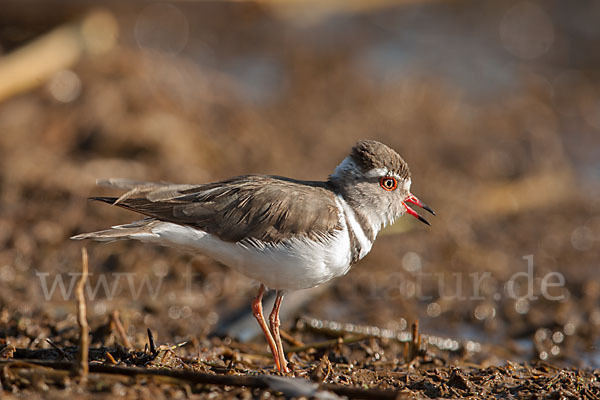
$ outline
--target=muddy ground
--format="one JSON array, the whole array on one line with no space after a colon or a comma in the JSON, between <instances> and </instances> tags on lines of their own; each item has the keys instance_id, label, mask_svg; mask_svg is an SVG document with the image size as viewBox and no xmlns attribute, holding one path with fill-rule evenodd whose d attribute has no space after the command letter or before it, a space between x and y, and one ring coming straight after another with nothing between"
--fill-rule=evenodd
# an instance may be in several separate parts
<instances>
[{"instance_id":1,"label":"muddy ground","mask_svg":"<svg viewBox=\"0 0 600 400\"><path fill-rule=\"evenodd\" d=\"M107 3L96 12L85 3L43 2L23 6L9 0L0 16L0 82L19 82L18 89L0 88L0 393L7 398L111 397L120 396L213 398L346 397L367 398L600 398L600 283L597 272L600 240L600 129L598 56L600 8L590 3L433 1L425 4L355 1L328 9L309 4L292 8L270 3ZM258 286L205 256L131 242L100 244L69 241L71 235L136 220L132 213L86 200L87 196L118 194L94 185L97 178L122 177L141 180L203 183L249 173L275 174L302 179L325 179L359 138L376 138L397 150L411 166L414 193L438 211L430 228L407 216L381 233L370 254L346 275L320 288L289 294L282 314L286 347L297 381L278 380L264 340L258 335L248 307ZM68 372L77 355L80 333L74 287L80 277L82 244L89 250L87 318L90 328L90 374L85 384ZM31 49L17 69L2 68L25 48Z\"/></svg>"}]
</instances>

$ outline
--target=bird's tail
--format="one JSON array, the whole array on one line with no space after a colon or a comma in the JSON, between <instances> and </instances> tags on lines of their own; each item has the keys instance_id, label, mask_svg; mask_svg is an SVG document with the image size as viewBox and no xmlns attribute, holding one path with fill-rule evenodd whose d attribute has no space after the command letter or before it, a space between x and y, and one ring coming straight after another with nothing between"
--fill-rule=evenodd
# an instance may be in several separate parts
<instances>
[{"instance_id":1,"label":"bird's tail","mask_svg":"<svg viewBox=\"0 0 600 400\"><path fill-rule=\"evenodd\" d=\"M200 185L183 185L168 183L164 183L143 182L124 179L113 178L97 181L98 185L126 190L128 191L119 197L93 197L89 199L107 203L144 214L143 210L132 207L131 204L137 204L136 201L145 203L154 202L171 199L183 195L187 191L202 186ZM155 240L160 236L153 232L153 228L155 228L162 223L154 218L146 218L139 221L123 225L114 226L109 229L95 232L85 233L74 236L70 238L76 240L90 239L101 241L111 241L127 239L135 239L145 241L150 241ZM138 199L131 198L138 195L142 197Z\"/></svg>"},{"instance_id":2,"label":"bird's tail","mask_svg":"<svg viewBox=\"0 0 600 400\"><path fill-rule=\"evenodd\" d=\"M152 218L147 218L129 224L114 226L109 229L93 232L79 234L71 237L70 239L77 240L92 239L92 240L109 242L110 241L130 239L139 239L137 240L149 239L158 236L152 232L152 228L160 221Z\"/></svg>"}]
</instances>

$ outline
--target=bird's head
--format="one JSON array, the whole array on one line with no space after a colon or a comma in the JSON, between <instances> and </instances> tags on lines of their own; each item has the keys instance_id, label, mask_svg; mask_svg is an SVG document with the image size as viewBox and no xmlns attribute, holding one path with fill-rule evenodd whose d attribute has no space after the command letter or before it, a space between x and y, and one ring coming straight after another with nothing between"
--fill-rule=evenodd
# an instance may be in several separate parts
<instances>
[{"instance_id":1,"label":"bird's head","mask_svg":"<svg viewBox=\"0 0 600 400\"><path fill-rule=\"evenodd\" d=\"M359 212L369 219L375 225L385 225L393 223L396 219L405 213L409 213L424 223L430 225L428 221L407 205L412 204L422 208L435 215L434 211L410 192L411 176L408 166L399 154L389 147L379 142L372 140L360 140L352 149L351 153L336 168L333 174L329 177L329 181L335 189L353 209Z\"/></svg>"}]
</instances>

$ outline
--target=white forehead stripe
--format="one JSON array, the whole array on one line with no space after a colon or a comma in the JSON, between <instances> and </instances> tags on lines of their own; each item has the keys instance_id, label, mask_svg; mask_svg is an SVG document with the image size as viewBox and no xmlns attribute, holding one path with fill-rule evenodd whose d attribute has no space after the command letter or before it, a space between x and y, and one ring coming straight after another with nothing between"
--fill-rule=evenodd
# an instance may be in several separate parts
<instances>
[{"instance_id":1,"label":"white forehead stripe","mask_svg":"<svg viewBox=\"0 0 600 400\"><path fill-rule=\"evenodd\" d=\"M381 168L375 168L370 170L365 173L365 177L372 178L386 176L391 176L393 175L389 175L389 171L387 169Z\"/></svg>"},{"instance_id":2,"label":"white forehead stripe","mask_svg":"<svg viewBox=\"0 0 600 400\"><path fill-rule=\"evenodd\" d=\"M331 177L339 178L343 175L352 175L356 177L363 176L367 178L378 178L386 176L394 177L399 181L401 181L404 179L396 173L390 171L384 168L374 168L364 173L362 173L360 169L351 156L347 156L337 167Z\"/></svg>"},{"instance_id":3,"label":"white forehead stripe","mask_svg":"<svg viewBox=\"0 0 600 400\"><path fill-rule=\"evenodd\" d=\"M395 173L383 168L375 168L368 171L364 174L365 177L370 178L375 178L387 176L392 177L400 181L404 178L401 177Z\"/></svg>"}]
</instances>

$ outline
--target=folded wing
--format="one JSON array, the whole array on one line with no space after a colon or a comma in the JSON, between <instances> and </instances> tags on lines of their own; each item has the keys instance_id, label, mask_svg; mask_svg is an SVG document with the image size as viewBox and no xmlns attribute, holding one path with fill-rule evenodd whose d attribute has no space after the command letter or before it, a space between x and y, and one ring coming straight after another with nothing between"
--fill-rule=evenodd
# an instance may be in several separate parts
<instances>
[{"instance_id":1,"label":"folded wing","mask_svg":"<svg viewBox=\"0 0 600 400\"><path fill-rule=\"evenodd\" d=\"M324 239L341 228L334 194L325 183L305 182L270 176L244 176L206 185L178 185L167 183L151 183L112 179L98 184L129 190L119 198L107 197L93 198L125 208L155 219L194 227L215 235L222 240L234 242L246 240L257 240L265 242L280 242L291 236L299 235L312 239Z\"/></svg>"}]
</instances>

